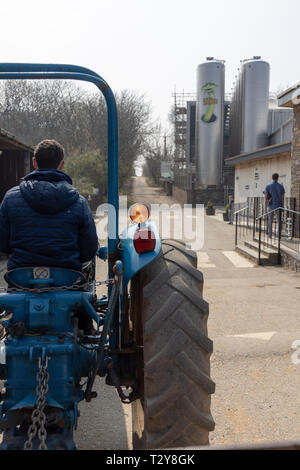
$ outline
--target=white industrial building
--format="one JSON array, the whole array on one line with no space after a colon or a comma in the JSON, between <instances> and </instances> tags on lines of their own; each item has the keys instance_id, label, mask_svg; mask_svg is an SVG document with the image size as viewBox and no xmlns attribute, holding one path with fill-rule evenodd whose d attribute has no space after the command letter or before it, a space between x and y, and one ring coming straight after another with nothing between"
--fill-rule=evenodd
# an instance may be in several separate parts
<instances>
[{"instance_id":1,"label":"white industrial building","mask_svg":"<svg viewBox=\"0 0 300 470\"><path fill-rule=\"evenodd\" d=\"M230 132L230 157L226 159L226 165L235 166L235 180L234 198L236 203L243 203L252 197L263 197L263 192L267 184L272 182L272 173L279 173L279 182L284 185L287 197L291 197L291 146L293 131L293 109L278 107L277 99L269 100L269 65L258 57L253 60L243 62L240 72L234 87L231 109Z\"/></svg>"},{"instance_id":2,"label":"white industrial building","mask_svg":"<svg viewBox=\"0 0 300 470\"><path fill-rule=\"evenodd\" d=\"M241 155L227 159L227 163L235 166L235 201L239 203L246 202L248 197L262 197L266 185L272 182L272 173L279 173L279 182L283 184L286 192L286 196L290 198L291 192L291 143L285 144L279 144L260 149L258 151Z\"/></svg>"},{"instance_id":3,"label":"white industrial building","mask_svg":"<svg viewBox=\"0 0 300 470\"><path fill-rule=\"evenodd\" d=\"M257 55L252 58L242 60L230 96L225 96L224 61L208 57L206 62L197 66L197 92L196 99L184 95L181 100L176 96L174 109L175 139L174 194L182 203L205 203L209 200L215 204L222 202L227 203L229 194L234 194L235 203L245 203L248 198L263 197L263 192L267 184L271 182L273 173L278 173L280 182L284 185L287 197L291 197L291 145L293 134L293 108L279 106L277 97L270 97L269 89L270 79L270 64Z\"/></svg>"}]
</instances>

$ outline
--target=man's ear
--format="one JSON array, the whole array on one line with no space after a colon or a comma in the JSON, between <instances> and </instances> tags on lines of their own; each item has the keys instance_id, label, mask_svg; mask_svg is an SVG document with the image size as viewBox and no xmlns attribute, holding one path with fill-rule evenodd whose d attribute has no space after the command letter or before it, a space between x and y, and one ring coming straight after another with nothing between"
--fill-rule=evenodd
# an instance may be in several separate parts
<instances>
[{"instance_id":1,"label":"man's ear","mask_svg":"<svg viewBox=\"0 0 300 470\"><path fill-rule=\"evenodd\" d=\"M59 165L57 169L60 170L62 170L64 166L64 162L65 164L64 160L62 160Z\"/></svg>"},{"instance_id":2,"label":"man's ear","mask_svg":"<svg viewBox=\"0 0 300 470\"><path fill-rule=\"evenodd\" d=\"M34 156L32 159L34 168L37 169L38 169L38 165L37 164L36 159Z\"/></svg>"}]
</instances>

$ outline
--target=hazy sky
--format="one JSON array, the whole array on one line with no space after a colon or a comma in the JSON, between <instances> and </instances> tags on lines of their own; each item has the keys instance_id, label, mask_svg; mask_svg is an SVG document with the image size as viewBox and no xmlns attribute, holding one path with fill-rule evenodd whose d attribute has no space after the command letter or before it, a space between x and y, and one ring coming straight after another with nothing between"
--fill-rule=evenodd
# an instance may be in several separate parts
<instances>
[{"instance_id":1,"label":"hazy sky","mask_svg":"<svg viewBox=\"0 0 300 470\"><path fill-rule=\"evenodd\" d=\"M289 85L300 80L299 33L300 0L105 0L0 0L1 32L0 62L51 62L70 63L86 66L93 69L105 78L114 90L129 88L145 94L152 102L154 115L166 123L168 111L172 103L172 94L175 84L177 91L195 92L196 68L208 56L226 60L226 91L230 90L240 60L258 54L271 63L271 90Z\"/></svg>"}]
</instances>

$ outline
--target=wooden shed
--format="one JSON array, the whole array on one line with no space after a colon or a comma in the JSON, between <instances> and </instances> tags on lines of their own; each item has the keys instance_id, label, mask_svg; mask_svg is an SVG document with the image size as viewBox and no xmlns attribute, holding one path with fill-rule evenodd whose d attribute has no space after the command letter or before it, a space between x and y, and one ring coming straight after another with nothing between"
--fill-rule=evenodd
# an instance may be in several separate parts
<instances>
[{"instance_id":1,"label":"wooden shed","mask_svg":"<svg viewBox=\"0 0 300 470\"><path fill-rule=\"evenodd\" d=\"M3 198L7 190L19 184L22 177L24 176L33 170L32 159L34 149L16 139L12 134L0 128L0 203Z\"/></svg>"}]
</instances>

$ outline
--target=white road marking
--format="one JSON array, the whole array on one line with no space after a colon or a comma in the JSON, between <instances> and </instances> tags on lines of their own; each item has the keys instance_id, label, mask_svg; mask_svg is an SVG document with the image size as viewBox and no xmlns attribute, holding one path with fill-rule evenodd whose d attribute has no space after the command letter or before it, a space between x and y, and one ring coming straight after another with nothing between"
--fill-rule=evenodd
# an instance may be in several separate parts
<instances>
[{"instance_id":1,"label":"white road marking","mask_svg":"<svg viewBox=\"0 0 300 470\"><path fill-rule=\"evenodd\" d=\"M205 252L198 251L197 253L198 259L198 266L197 264L198 269L201 268L215 268L216 266L216 265L210 262L210 259L207 253Z\"/></svg>"},{"instance_id":2,"label":"white road marking","mask_svg":"<svg viewBox=\"0 0 300 470\"><path fill-rule=\"evenodd\" d=\"M235 267L240 268L251 268L255 265L236 252L234 251L222 251L222 252L229 260Z\"/></svg>"},{"instance_id":3,"label":"white road marking","mask_svg":"<svg viewBox=\"0 0 300 470\"><path fill-rule=\"evenodd\" d=\"M217 215L216 213L214 217L213 215L214 220L216 220L220 221L224 223L223 214L217 213Z\"/></svg>"},{"instance_id":4,"label":"white road marking","mask_svg":"<svg viewBox=\"0 0 300 470\"><path fill-rule=\"evenodd\" d=\"M229 335L227 336L234 337L249 338L254 339L258 339L266 341L268 341L277 333L275 332L262 332L260 333L252 333L233 335Z\"/></svg>"}]
</instances>

